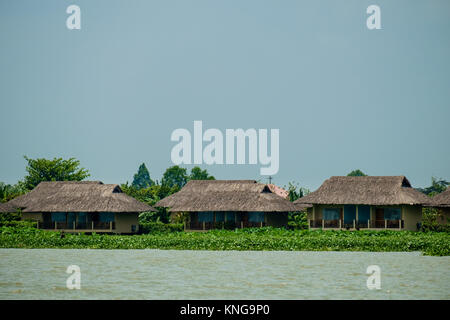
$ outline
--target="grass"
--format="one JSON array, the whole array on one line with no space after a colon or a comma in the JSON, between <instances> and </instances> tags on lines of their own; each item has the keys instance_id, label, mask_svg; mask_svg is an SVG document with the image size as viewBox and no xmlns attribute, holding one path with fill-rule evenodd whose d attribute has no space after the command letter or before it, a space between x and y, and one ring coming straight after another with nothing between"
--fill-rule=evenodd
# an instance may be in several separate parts
<instances>
[{"instance_id":1,"label":"grass","mask_svg":"<svg viewBox=\"0 0 450 320\"><path fill-rule=\"evenodd\" d=\"M0 228L0 248L79 248L102 249L167 249L190 250L268 250L291 251L358 251L381 252L405 252L420 251L426 255L441 256L450 256L450 233L444 232L377 231L328 231L290 230L267 227L263 228L228 230L215 230L203 233L187 233L183 232L157 233L142 235L78 235L66 234L63 238L57 232L39 230L31 227L16 227L5 226Z\"/></svg>"}]
</instances>

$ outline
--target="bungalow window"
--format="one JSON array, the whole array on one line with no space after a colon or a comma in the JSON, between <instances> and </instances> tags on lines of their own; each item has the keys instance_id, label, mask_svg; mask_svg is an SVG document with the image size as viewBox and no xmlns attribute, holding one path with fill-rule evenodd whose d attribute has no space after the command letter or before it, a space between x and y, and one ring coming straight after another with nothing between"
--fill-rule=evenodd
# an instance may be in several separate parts
<instances>
[{"instance_id":1,"label":"bungalow window","mask_svg":"<svg viewBox=\"0 0 450 320\"><path fill-rule=\"evenodd\" d=\"M198 212L198 221L201 222L213 222L214 215L213 212Z\"/></svg>"},{"instance_id":2,"label":"bungalow window","mask_svg":"<svg viewBox=\"0 0 450 320\"><path fill-rule=\"evenodd\" d=\"M51 214L51 218L52 222L66 222L66 213L62 212L52 212Z\"/></svg>"},{"instance_id":3,"label":"bungalow window","mask_svg":"<svg viewBox=\"0 0 450 320\"><path fill-rule=\"evenodd\" d=\"M324 208L323 211L323 219L326 220L339 220L340 218L340 208Z\"/></svg>"},{"instance_id":4,"label":"bungalow window","mask_svg":"<svg viewBox=\"0 0 450 320\"><path fill-rule=\"evenodd\" d=\"M79 223L86 223L87 221L87 213L83 212L81 212L77 213L78 224Z\"/></svg>"},{"instance_id":5,"label":"bungalow window","mask_svg":"<svg viewBox=\"0 0 450 320\"><path fill-rule=\"evenodd\" d=\"M354 205L345 205L344 208L344 222L345 224L349 224L353 223L353 220L356 220L356 206Z\"/></svg>"},{"instance_id":6,"label":"bungalow window","mask_svg":"<svg viewBox=\"0 0 450 320\"><path fill-rule=\"evenodd\" d=\"M370 220L370 206L366 205L360 205L362 206L358 206L358 220L361 221L368 222L366 221Z\"/></svg>"},{"instance_id":7,"label":"bungalow window","mask_svg":"<svg viewBox=\"0 0 450 320\"><path fill-rule=\"evenodd\" d=\"M68 226L72 227L75 221L76 217L76 213L72 212L68 212L70 213L67 213L67 222Z\"/></svg>"},{"instance_id":8,"label":"bungalow window","mask_svg":"<svg viewBox=\"0 0 450 320\"><path fill-rule=\"evenodd\" d=\"M232 222L236 221L235 220L235 213L233 212L226 212L226 221L229 222L231 221Z\"/></svg>"},{"instance_id":9,"label":"bungalow window","mask_svg":"<svg viewBox=\"0 0 450 320\"><path fill-rule=\"evenodd\" d=\"M114 213L108 212L103 212L99 214L99 221L102 222L114 222Z\"/></svg>"},{"instance_id":10,"label":"bungalow window","mask_svg":"<svg viewBox=\"0 0 450 320\"><path fill-rule=\"evenodd\" d=\"M215 221L218 222L223 222L225 217L225 213L223 212L216 212L215 215Z\"/></svg>"},{"instance_id":11,"label":"bungalow window","mask_svg":"<svg viewBox=\"0 0 450 320\"><path fill-rule=\"evenodd\" d=\"M399 208L385 208L384 211L384 219L387 220L401 220L401 209Z\"/></svg>"},{"instance_id":12,"label":"bungalow window","mask_svg":"<svg viewBox=\"0 0 450 320\"><path fill-rule=\"evenodd\" d=\"M88 216L86 212L81 212L77 213L77 224L79 228L87 228L88 218Z\"/></svg>"},{"instance_id":13,"label":"bungalow window","mask_svg":"<svg viewBox=\"0 0 450 320\"><path fill-rule=\"evenodd\" d=\"M264 212L249 212L248 214L249 222L264 222Z\"/></svg>"}]
</instances>

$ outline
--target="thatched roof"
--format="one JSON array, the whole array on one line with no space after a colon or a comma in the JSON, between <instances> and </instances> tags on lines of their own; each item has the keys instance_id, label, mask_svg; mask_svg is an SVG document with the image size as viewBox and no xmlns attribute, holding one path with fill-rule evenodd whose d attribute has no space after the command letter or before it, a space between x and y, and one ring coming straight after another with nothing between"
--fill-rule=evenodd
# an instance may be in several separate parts
<instances>
[{"instance_id":1,"label":"thatched roof","mask_svg":"<svg viewBox=\"0 0 450 320\"><path fill-rule=\"evenodd\" d=\"M253 180L191 180L178 192L158 202L155 206L162 207L169 207L172 212L224 211L257 212L282 212L297 211L296 207L289 201L272 192L269 187L265 184L258 183Z\"/></svg>"},{"instance_id":2,"label":"thatched roof","mask_svg":"<svg viewBox=\"0 0 450 320\"><path fill-rule=\"evenodd\" d=\"M310 204L294 202L294 204L296 207L298 211L306 211L307 209L312 207L314 205Z\"/></svg>"},{"instance_id":3,"label":"thatched roof","mask_svg":"<svg viewBox=\"0 0 450 320\"><path fill-rule=\"evenodd\" d=\"M18 207L24 212L125 212L135 212L156 211L152 207L129 196L123 193L119 186L114 184L104 184L99 181L57 181L53 182L42 182L27 194L18 197L0 206L0 212L8 212L15 211Z\"/></svg>"},{"instance_id":4,"label":"thatched roof","mask_svg":"<svg viewBox=\"0 0 450 320\"><path fill-rule=\"evenodd\" d=\"M430 200L427 196L411 187L409 181L403 176L359 176L355 177L343 176L333 176L324 182L319 189L297 200L295 203L318 204L349 204L372 205L400 205L402 204L415 205L429 204Z\"/></svg>"},{"instance_id":5,"label":"thatched roof","mask_svg":"<svg viewBox=\"0 0 450 320\"><path fill-rule=\"evenodd\" d=\"M445 191L432 197L431 201L431 205L434 207L450 207L450 187L448 187Z\"/></svg>"}]
</instances>

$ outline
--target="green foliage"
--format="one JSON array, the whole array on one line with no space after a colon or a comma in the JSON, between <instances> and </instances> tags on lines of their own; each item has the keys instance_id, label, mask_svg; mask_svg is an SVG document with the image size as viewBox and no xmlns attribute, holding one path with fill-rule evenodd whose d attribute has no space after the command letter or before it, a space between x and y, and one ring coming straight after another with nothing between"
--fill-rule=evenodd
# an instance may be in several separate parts
<instances>
[{"instance_id":1,"label":"green foliage","mask_svg":"<svg viewBox=\"0 0 450 320\"><path fill-rule=\"evenodd\" d=\"M150 234L158 233L179 232L183 231L185 226L181 223L174 224L158 222L142 222L139 226L139 230L141 234L147 234L152 233Z\"/></svg>"},{"instance_id":2,"label":"green foliage","mask_svg":"<svg viewBox=\"0 0 450 320\"><path fill-rule=\"evenodd\" d=\"M0 213L0 223L2 223L12 221L20 221L21 219L21 212L19 211L12 213Z\"/></svg>"},{"instance_id":3,"label":"green foliage","mask_svg":"<svg viewBox=\"0 0 450 320\"><path fill-rule=\"evenodd\" d=\"M440 179L433 177L430 179L432 180L431 185L430 187L424 188L417 188L417 190L418 190L426 194L426 195L433 196L442 192L445 191L450 184L450 182L447 181L441 178Z\"/></svg>"},{"instance_id":4,"label":"green foliage","mask_svg":"<svg viewBox=\"0 0 450 320\"><path fill-rule=\"evenodd\" d=\"M31 190L43 181L80 181L90 176L88 170L78 167L80 166L80 162L74 158L70 158L66 160L59 158L55 158L52 160L42 158L36 159L31 159L25 156L24 157L27 161L27 165L26 170L28 174L25 176L23 184L26 189Z\"/></svg>"},{"instance_id":5,"label":"green foliage","mask_svg":"<svg viewBox=\"0 0 450 320\"><path fill-rule=\"evenodd\" d=\"M194 250L266 250L289 251L358 251L381 252L412 252L419 251L428 255L443 256L450 256L450 233L442 232L378 231L353 231L289 230L272 227L231 230L215 230L207 232L157 232L149 234L128 236L114 235L77 235L67 234L61 239L59 232L45 231L32 228L0 227L0 248L79 248L102 249L165 249Z\"/></svg>"},{"instance_id":6,"label":"green foliage","mask_svg":"<svg viewBox=\"0 0 450 320\"><path fill-rule=\"evenodd\" d=\"M306 212L291 212L289 213L288 214L288 228L291 229L300 229L298 230L304 229L308 229L308 223L307 216Z\"/></svg>"},{"instance_id":7,"label":"green foliage","mask_svg":"<svg viewBox=\"0 0 450 320\"><path fill-rule=\"evenodd\" d=\"M177 187L180 189L186 184L188 180L187 169L185 168L179 167L178 164L167 169L164 173L161 181L161 185L170 188Z\"/></svg>"},{"instance_id":8,"label":"green foliage","mask_svg":"<svg viewBox=\"0 0 450 320\"><path fill-rule=\"evenodd\" d=\"M25 228L35 228L37 225L37 223L33 221L22 221L8 220L4 220L0 219L0 227L6 227Z\"/></svg>"},{"instance_id":9,"label":"green foliage","mask_svg":"<svg viewBox=\"0 0 450 320\"><path fill-rule=\"evenodd\" d=\"M352 171L348 174L346 175L348 176L368 176L359 169L357 169Z\"/></svg>"},{"instance_id":10,"label":"green foliage","mask_svg":"<svg viewBox=\"0 0 450 320\"><path fill-rule=\"evenodd\" d=\"M156 202L180 190L177 186L171 187L156 184L150 187L142 189L139 189L126 183L121 185L121 188L124 193L130 196L151 206L154 206ZM166 208L159 208L155 208L158 212L145 212L140 214L139 219L140 223L143 222L151 222L160 221L165 223L169 223L169 214Z\"/></svg>"},{"instance_id":11,"label":"green foliage","mask_svg":"<svg viewBox=\"0 0 450 320\"><path fill-rule=\"evenodd\" d=\"M141 189L150 187L154 185L154 181L150 178L150 174L144 162L139 167L138 172L135 174L133 179L132 186L138 189Z\"/></svg>"},{"instance_id":12,"label":"green foliage","mask_svg":"<svg viewBox=\"0 0 450 320\"><path fill-rule=\"evenodd\" d=\"M295 201L300 198L310 193L310 190L306 188L300 187L298 183L293 182L289 182L288 185L288 187L284 186L284 190L285 189L288 191L289 195L289 199L291 202Z\"/></svg>"},{"instance_id":13,"label":"green foliage","mask_svg":"<svg viewBox=\"0 0 450 320\"><path fill-rule=\"evenodd\" d=\"M305 212L288 212L288 229L308 229L308 225L307 216ZM306 188L300 187L298 183L293 182L289 182L288 187L284 186L284 187L288 192L288 199L292 202L310 193L310 191Z\"/></svg>"},{"instance_id":14,"label":"green foliage","mask_svg":"<svg viewBox=\"0 0 450 320\"><path fill-rule=\"evenodd\" d=\"M438 216L439 218L442 214L438 209L429 207L424 207L422 210L422 220L421 231L425 231L426 232L430 231L437 232L450 232L450 225L449 223L445 224L440 224L438 221Z\"/></svg>"},{"instance_id":15,"label":"green foliage","mask_svg":"<svg viewBox=\"0 0 450 320\"><path fill-rule=\"evenodd\" d=\"M24 189L22 184L18 183L14 185L6 184L2 182L0 182L0 203L9 201L10 200L14 199L14 198L23 194L27 191Z\"/></svg>"},{"instance_id":16,"label":"green foliage","mask_svg":"<svg viewBox=\"0 0 450 320\"><path fill-rule=\"evenodd\" d=\"M209 175L206 169L202 170L200 167L196 166L191 169L191 173L189 177L189 180L215 180L215 178L214 177Z\"/></svg>"}]
</instances>

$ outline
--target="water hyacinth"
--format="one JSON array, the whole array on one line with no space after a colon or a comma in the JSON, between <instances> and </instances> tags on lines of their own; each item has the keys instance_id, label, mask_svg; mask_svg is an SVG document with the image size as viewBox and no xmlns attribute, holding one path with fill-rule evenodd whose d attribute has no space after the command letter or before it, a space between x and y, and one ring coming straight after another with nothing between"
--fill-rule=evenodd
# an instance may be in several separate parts
<instances>
[{"instance_id":1,"label":"water hyacinth","mask_svg":"<svg viewBox=\"0 0 450 320\"><path fill-rule=\"evenodd\" d=\"M384 252L405 252L420 251L426 255L443 256L450 256L450 234L445 232L376 231L353 231L289 230L269 227L261 228L230 230L214 230L207 232L158 232L141 235L108 235L94 234L90 235L67 234L63 237L57 232L40 230L30 227L2 226L0 230L0 248L78 248L101 249L165 249L188 250L266 250L289 251L361 251Z\"/></svg>"}]
</instances>

